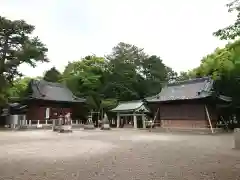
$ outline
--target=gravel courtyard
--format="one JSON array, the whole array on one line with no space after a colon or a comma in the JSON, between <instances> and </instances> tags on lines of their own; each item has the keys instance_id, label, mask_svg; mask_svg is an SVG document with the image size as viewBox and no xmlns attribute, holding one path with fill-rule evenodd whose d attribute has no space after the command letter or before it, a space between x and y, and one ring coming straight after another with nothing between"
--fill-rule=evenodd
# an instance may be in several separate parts
<instances>
[{"instance_id":1,"label":"gravel courtyard","mask_svg":"<svg viewBox=\"0 0 240 180\"><path fill-rule=\"evenodd\" d=\"M101 130L77 131L67 134L60 134L55 132L38 130L40 131L0 132L0 180L8 180L12 179L21 180L109 180L149 180L160 179L169 180L175 179L178 180L203 180L213 179L220 180L240 180L240 151L233 150L233 140L231 135L195 135L160 133L156 133L143 131L123 130L99 131Z\"/></svg>"}]
</instances>

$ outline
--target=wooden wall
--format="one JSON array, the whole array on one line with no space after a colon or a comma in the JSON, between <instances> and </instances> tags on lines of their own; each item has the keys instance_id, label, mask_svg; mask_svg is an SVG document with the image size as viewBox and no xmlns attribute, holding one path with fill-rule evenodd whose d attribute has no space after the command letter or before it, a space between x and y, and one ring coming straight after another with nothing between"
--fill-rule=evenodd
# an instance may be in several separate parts
<instances>
[{"instance_id":1,"label":"wooden wall","mask_svg":"<svg viewBox=\"0 0 240 180\"><path fill-rule=\"evenodd\" d=\"M200 120L205 120L206 118L204 104L164 104L160 106L160 116L161 120Z\"/></svg>"},{"instance_id":2,"label":"wooden wall","mask_svg":"<svg viewBox=\"0 0 240 180\"><path fill-rule=\"evenodd\" d=\"M204 103L184 102L178 103L180 102L176 103L155 104L154 112L156 112L158 107L159 108L159 112L158 114L155 122L159 123L161 127L166 127L187 128L205 128L210 127L209 124L205 109L205 105ZM216 126L217 116L216 111L214 107L207 105L213 128L214 127Z\"/></svg>"},{"instance_id":3,"label":"wooden wall","mask_svg":"<svg viewBox=\"0 0 240 180\"><path fill-rule=\"evenodd\" d=\"M54 108L49 107L39 106L36 104L30 106L26 116L27 121L28 120L46 120L46 108L50 108L50 119L56 119L60 116L58 115L63 115L63 116L67 114L67 113L72 111L71 108L58 108L54 107Z\"/></svg>"}]
</instances>

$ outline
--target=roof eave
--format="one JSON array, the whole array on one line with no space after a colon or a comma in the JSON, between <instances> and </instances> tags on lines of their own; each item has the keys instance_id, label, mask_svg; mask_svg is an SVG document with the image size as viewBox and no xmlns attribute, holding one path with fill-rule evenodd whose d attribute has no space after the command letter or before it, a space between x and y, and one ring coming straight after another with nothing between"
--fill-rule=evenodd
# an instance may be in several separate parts
<instances>
[{"instance_id":1,"label":"roof eave","mask_svg":"<svg viewBox=\"0 0 240 180\"><path fill-rule=\"evenodd\" d=\"M138 108L134 109L125 109L121 110L115 109L109 110L112 112L127 112L134 111Z\"/></svg>"},{"instance_id":2,"label":"roof eave","mask_svg":"<svg viewBox=\"0 0 240 180\"><path fill-rule=\"evenodd\" d=\"M25 98L21 100L41 100L46 101L61 102L76 103L85 103L86 101L86 99L77 100L71 101L57 100L48 99L36 97L27 97L29 98Z\"/></svg>"},{"instance_id":3,"label":"roof eave","mask_svg":"<svg viewBox=\"0 0 240 180\"><path fill-rule=\"evenodd\" d=\"M150 100L146 102L151 103L152 102L153 103L164 102L179 101L194 100L204 99L212 96L209 95L207 96L194 98L182 99L173 99L159 100Z\"/></svg>"}]
</instances>

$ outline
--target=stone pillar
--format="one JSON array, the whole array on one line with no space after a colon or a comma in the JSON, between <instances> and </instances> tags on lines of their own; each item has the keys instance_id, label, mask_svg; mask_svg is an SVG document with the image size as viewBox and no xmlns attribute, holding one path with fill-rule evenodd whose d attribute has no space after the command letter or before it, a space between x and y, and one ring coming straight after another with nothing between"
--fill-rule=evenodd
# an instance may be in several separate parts
<instances>
[{"instance_id":1,"label":"stone pillar","mask_svg":"<svg viewBox=\"0 0 240 180\"><path fill-rule=\"evenodd\" d=\"M134 129L137 129L137 119L136 115L133 115L133 116Z\"/></svg>"},{"instance_id":2,"label":"stone pillar","mask_svg":"<svg viewBox=\"0 0 240 180\"><path fill-rule=\"evenodd\" d=\"M26 115L23 115L23 124L26 125L27 125L26 120Z\"/></svg>"},{"instance_id":3,"label":"stone pillar","mask_svg":"<svg viewBox=\"0 0 240 180\"><path fill-rule=\"evenodd\" d=\"M120 126L120 115L121 114L117 113L117 128L121 127Z\"/></svg>"},{"instance_id":4,"label":"stone pillar","mask_svg":"<svg viewBox=\"0 0 240 180\"><path fill-rule=\"evenodd\" d=\"M39 121L41 120L37 120L37 125L39 125Z\"/></svg>"},{"instance_id":5,"label":"stone pillar","mask_svg":"<svg viewBox=\"0 0 240 180\"><path fill-rule=\"evenodd\" d=\"M54 132L55 128L56 120L54 118L52 121L52 129Z\"/></svg>"},{"instance_id":6,"label":"stone pillar","mask_svg":"<svg viewBox=\"0 0 240 180\"><path fill-rule=\"evenodd\" d=\"M45 120L45 124L47 125L48 124L48 120Z\"/></svg>"},{"instance_id":7,"label":"stone pillar","mask_svg":"<svg viewBox=\"0 0 240 180\"><path fill-rule=\"evenodd\" d=\"M31 126L31 120L29 120L29 126Z\"/></svg>"},{"instance_id":8,"label":"stone pillar","mask_svg":"<svg viewBox=\"0 0 240 180\"><path fill-rule=\"evenodd\" d=\"M76 120L76 124L78 124L78 120Z\"/></svg>"},{"instance_id":9,"label":"stone pillar","mask_svg":"<svg viewBox=\"0 0 240 180\"><path fill-rule=\"evenodd\" d=\"M143 128L145 129L146 128L145 115L143 113L142 118Z\"/></svg>"}]
</instances>

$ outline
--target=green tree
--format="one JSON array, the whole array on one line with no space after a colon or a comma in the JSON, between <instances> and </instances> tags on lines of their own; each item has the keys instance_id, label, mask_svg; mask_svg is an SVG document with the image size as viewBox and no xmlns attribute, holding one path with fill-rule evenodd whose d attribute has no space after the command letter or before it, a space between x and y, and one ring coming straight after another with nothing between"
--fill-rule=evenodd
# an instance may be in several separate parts
<instances>
[{"instance_id":1,"label":"green tree","mask_svg":"<svg viewBox=\"0 0 240 180\"><path fill-rule=\"evenodd\" d=\"M144 50L133 45L120 42L119 44L112 49L112 53L106 56L107 59L109 63L108 65L108 69L109 75L108 73L107 79L104 90L107 98L115 98L119 100L139 99L141 95L142 94L136 90L140 88L139 87L137 82L143 80L142 76L141 75L142 70L141 67L141 62L142 62L149 57L142 51Z\"/></svg>"},{"instance_id":2,"label":"green tree","mask_svg":"<svg viewBox=\"0 0 240 180\"><path fill-rule=\"evenodd\" d=\"M161 58L155 55L153 55L142 61L142 67L143 71L142 73L144 78L143 81L139 82L141 85L142 89L146 90L143 93L144 97L154 95L160 92L162 87L168 80L172 74L173 73L174 74L173 70L170 68L166 67Z\"/></svg>"},{"instance_id":3,"label":"green tree","mask_svg":"<svg viewBox=\"0 0 240 180\"><path fill-rule=\"evenodd\" d=\"M190 73L193 77L198 77L211 76L215 81L216 79L215 88L215 92L218 94L229 96L233 98L233 103L236 104L240 104L240 97L239 93L240 89L240 84L239 79L240 75L239 52L240 54L239 48L240 46L238 45L240 42L238 39L237 41L228 44L223 48L218 48L212 53L204 57L201 61L201 62L200 66L192 70Z\"/></svg>"},{"instance_id":4,"label":"green tree","mask_svg":"<svg viewBox=\"0 0 240 180\"><path fill-rule=\"evenodd\" d=\"M80 61L70 62L69 63L66 67L63 73L63 82L78 96L87 98L87 102L90 108L98 111L101 105L102 95L101 87L102 89L104 82L104 75L106 68L106 62L104 58L93 55L94 56L87 56Z\"/></svg>"},{"instance_id":5,"label":"green tree","mask_svg":"<svg viewBox=\"0 0 240 180\"><path fill-rule=\"evenodd\" d=\"M239 80L240 74L240 40L237 40L237 41L227 44L225 48L218 51L222 51L222 52L219 58L219 56L214 56L216 54L213 54L213 59L214 58L219 62L218 64L221 68L216 71L217 70L213 71L220 77L217 82L216 85L216 89L220 92L218 93L226 94L232 97L233 101L232 103L234 108L235 107L240 105L240 93L239 95L240 87L240 78ZM240 35L240 0L235 0L227 4L228 10L231 13L237 13L237 17L234 23L228 26L213 33L213 34L221 39L226 40L233 40L239 37ZM239 121L240 123L240 115L238 111L236 113Z\"/></svg>"},{"instance_id":6,"label":"green tree","mask_svg":"<svg viewBox=\"0 0 240 180\"><path fill-rule=\"evenodd\" d=\"M105 93L108 98L115 98L122 101L126 100L141 99L147 96L156 94L160 91L162 86L174 72L171 68L165 66L162 61L161 58L155 55L150 56L145 53L143 49L130 44L128 44L121 42L115 47L113 49L111 54L107 56L109 64L109 73L107 83L105 87Z\"/></svg>"},{"instance_id":7,"label":"green tree","mask_svg":"<svg viewBox=\"0 0 240 180\"><path fill-rule=\"evenodd\" d=\"M191 76L189 72L182 72L184 71L180 72L180 73L177 78L178 81L182 81L191 79Z\"/></svg>"},{"instance_id":8,"label":"green tree","mask_svg":"<svg viewBox=\"0 0 240 180\"><path fill-rule=\"evenodd\" d=\"M45 73L43 78L45 81L54 82L58 82L60 81L62 77L60 72L54 67L53 67L49 70L45 72L47 73Z\"/></svg>"},{"instance_id":9,"label":"green tree","mask_svg":"<svg viewBox=\"0 0 240 180\"><path fill-rule=\"evenodd\" d=\"M162 85L171 79L176 78L176 73L169 67L165 66L160 57L154 55L152 56L147 55L142 49L130 44L120 42L117 46L113 48L111 53L104 58L94 56L87 56L79 61L69 62L63 73L62 80L76 95L81 97L83 96L87 98L87 102L90 108L98 111L100 109L104 108L105 110L113 108L116 105L117 101L130 101L136 99L141 99L147 96L155 95L160 92Z\"/></svg>"},{"instance_id":10,"label":"green tree","mask_svg":"<svg viewBox=\"0 0 240 180\"><path fill-rule=\"evenodd\" d=\"M8 89L8 93L10 98L22 98L26 95L25 93L31 79L30 77L25 77L21 78L18 78L13 82L11 87Z\"/></svg>"},{"instance_id":11,"label":"green tree","mask_svg":"<svg viewBox=\"0 0 240 180\"><path fill-rule=\"evenodd\" d=\"M167 77L166 82L169 83L176 81L178 76L177 72L176 72L170 67L166 67L167 73Z\"/></svg>"},{"instance_id":12,"label":"green tree","mask_svg":"<svg viewBox=\"0 0 240 180\"><path fill-rule=\"evenodd\" d=\"M240 36L240 0L233 0L233 1L227 4L228 10L228 12L232 13L235 12L237 13L237 17L234 23L222 29L220 29L213 33L214 35L219 37L220 39L224 40L231 39L235 39L235 38Z\"/></svg>"},{"instance_id":13,"label":"green tree","mask_svg":"<svg viewBox=\"0 0 240 180\"><path fill-rule=\"evenodd\" d=\"M32 37L32 32L35 30L34 26L28 24L23 20L10 20L0 16L0 103L3 104L6 100L7 96L6 90L17 76L21 76L21 74L18 70L19 65L26 63L35 68L37 62L48 62L46 55L47 49L43 43L36 37Z\"/></svg>"}]
</instances>

